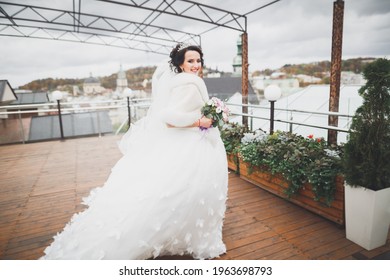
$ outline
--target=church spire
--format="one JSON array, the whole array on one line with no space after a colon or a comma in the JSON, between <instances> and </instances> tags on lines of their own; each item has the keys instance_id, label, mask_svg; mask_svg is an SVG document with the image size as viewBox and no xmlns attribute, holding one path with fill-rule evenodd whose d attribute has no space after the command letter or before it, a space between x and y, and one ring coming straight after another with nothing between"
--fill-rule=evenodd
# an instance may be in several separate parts
<instances>
[{"instance_id":1,"label":"church spire","mask_svg":"<svg viewBox=\"0 0 390 280\"><path fill-rule=\"evenodd\" d=\"M240 35L237 41L237 54L233 60L233 76L241 76L242 74L242 42L241 37Z\"/></svg>"},{"instance_id":2,"label":"church spire","mask_svg":"<svg viewBox=\"0 0 390 280\"><path fill-rule=\"evenodd\" d=\"M126 75L126 72L123 70L122 65L123 64L120 64L120 68L118 73L117 76L116 85L117 83L116 91L120 93L122 93L124 89L128 87L128 83Z\"/></svg>"}]
</instances>

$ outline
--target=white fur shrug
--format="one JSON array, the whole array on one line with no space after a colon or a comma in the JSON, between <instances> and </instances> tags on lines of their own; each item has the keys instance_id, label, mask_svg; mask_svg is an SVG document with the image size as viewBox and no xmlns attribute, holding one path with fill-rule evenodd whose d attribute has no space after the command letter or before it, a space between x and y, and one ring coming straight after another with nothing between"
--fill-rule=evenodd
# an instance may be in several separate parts
<instances>
[{"instance_id":1,"label":"white fur shrug","mask_svg":"<svg viewBox=\"0 0 390 280\"><path fill-rule=\"evenodd\" d=\"M164 103L166 104L165 108L162 110L161 115L163 122L178 127L184 127L192 124L201 117L201 109L209 99L207 89L203 79L194 74L186 73L180 73L173 77L170 81L168 89L167 99Z\"/></svg>"}]
</instances>

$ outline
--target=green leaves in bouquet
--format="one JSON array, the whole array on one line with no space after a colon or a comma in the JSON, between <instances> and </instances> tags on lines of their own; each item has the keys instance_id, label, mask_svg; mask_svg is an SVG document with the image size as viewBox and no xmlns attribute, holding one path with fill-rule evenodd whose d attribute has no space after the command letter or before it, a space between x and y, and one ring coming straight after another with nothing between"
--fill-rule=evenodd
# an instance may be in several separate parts
<instances>
[{"instance_id":1,"label":"green leaves in bouquet","mask_svg":"<svg viewBox=\"0 0 390 280\"><path fill-rule=\"evenodd\" d=\"M217 113L216 111L216 107L209 105L205 105L201 110L202 115L203 115L208 118L213 120L213 124L211 125L214 127L218 127L216 126L222 127L224 123L222 115L222 111L221 113Z\"/></svg>"}]
</instances>

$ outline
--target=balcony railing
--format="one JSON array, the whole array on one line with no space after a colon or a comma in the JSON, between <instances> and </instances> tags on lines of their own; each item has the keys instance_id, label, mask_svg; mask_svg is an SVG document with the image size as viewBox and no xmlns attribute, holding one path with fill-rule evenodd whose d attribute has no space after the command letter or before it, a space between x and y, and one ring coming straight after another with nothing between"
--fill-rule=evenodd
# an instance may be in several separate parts
<instances>
[{"instance_id":1,"label":"balcony railing","mask_svg":"<svg viewBox=\"0 0 390 280\"><path fill-rule=\"evenodd\" d=\"M104 126L104 121L108 121L113 133L118 134L127 130L127 124L129 116L133 122L144 116L151 102L151 98L143 98L141 99L130 99L129 107L126 99L116 100L82 101L72 102L60 102L60 108L62 117L71 115L76 116L83 114L90 113L87 117L95 119L91 122L95 127L95 134L100 135L106 132L102 129ZM25 143L31 141L29 136L33 118L48 116L53 116L58 119L59 110L56 103L44 103L40 104L16 105L0 106L0 144L17 143ZM58 126L58 120L53 122L56 127ZM101 116L108 116L109 121L105 118L104 120ZM43 126L42 130L49 128ZM70 136L65 134L65 138ZM102 115L103 111L107 114Z\"/></svg>"},{"instance_id":2,"label":"balcony railing","mask_svg":"<svg viewBox=\"0 0 390 280\"><path fill-rule=\"evenodd\" d=\"M127 99L115 100L83 101L71 102L61 102L61 113L64 117L69 114L79 114L88 112L91 114L96 114L95 121L95 134L100 135L108 132L102 131L103 123L101 112L106 112L109 117L110 126L113 128L111 133L118 134L127 131L129 116L132 123L146 115L147 110L151 103L151 98L145 98L141 99L131 99L128 108ZM31 122L32 118L42 116L57 116L59 111L56 103L45 103L43 104L16 105L0 106L0 135L0 144L17 143L25 143L31 141L29 138ZM275 111L285 113L283 117L277 114L274 121L278 123L283 123L287 126L277 129L287 131L296 132L303 127L316 129L322 131L325 135L329 129L342 133L347 134L353 116L346 114L331 112L324 112L299 110L284 108L275 108ZM247 105L228 103L227 104L232 110L231 120L237 122L241 122L241 117L246 116L249 120L250 130L267 127L270 121L269 112L270 108L266 106L254 105ZM330 115L338 116L342 126L337 127L324 125L324 119ZM242 106L247 106L249 113L244 115L242 112ZM307 117L302 121L293 120L303 115ZM322 120L314 118L314 122L309 118L314 116L320 116ZM57 124L58 120L53 121L57 131Z\"/></svg>"},{"instance_id":3,"label":"balcony railing","mask_svg":"<svg viewBox=\"0 0 390 280\"><path fill-rule=\"evenodd\" d=\"M279 130L294 132L301 134L313 134L309 128L313 128L318 129L315 131L322 131L322 136L326 134L328 130L334 130L343 135L342 139L344 140L348 134L353 116L348 114L333 112L324 112L305 110L300 110L285 108L275 108L275 111L286 113L284 116L278 115L274 118L274 122L287 124L285 128L279 128ZM233 110L231 119L241 122L240 118L233 119L234 116L247 117L249 121L249 128L252 130L259 128L267 130L270 120L269 111L270 113L270 107L258 105L227 103L230 108L239 107L239 110ZM339 116L339 125L338 127L326 125L329 116ZM302 121L295 121L294 119L305 114L305 119ZM248 107L248 114L241 113L243 105L244 106ZM309 133L301 133L306 129L302 129L304 126ZM262 120L266 122L259 122L255 123L255 120ZM311 117L315 116L317 117L311 119ZM320 135L321 133L316 133Z\"/></svg>"}]
</instances>

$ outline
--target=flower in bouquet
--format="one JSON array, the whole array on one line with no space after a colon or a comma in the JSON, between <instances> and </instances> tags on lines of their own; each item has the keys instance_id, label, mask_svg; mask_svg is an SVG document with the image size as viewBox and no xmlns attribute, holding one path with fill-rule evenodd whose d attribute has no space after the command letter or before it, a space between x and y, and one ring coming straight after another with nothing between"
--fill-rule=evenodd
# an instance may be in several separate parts
<instances>
[{"instance_id":1,"label":"flower in bouquet","mask_svg":"<svg viewBox=\"0 0 390 280\"><path fill-rule=\"evenodd\" d=\"M223 101L215 97L213 97L202 107L201 111L204 116L208 118L213 120L213 127L219 126L221 127L224 123L228 122L228 118L230 114L230 111Z\"/></svg>"}]
</instances>

